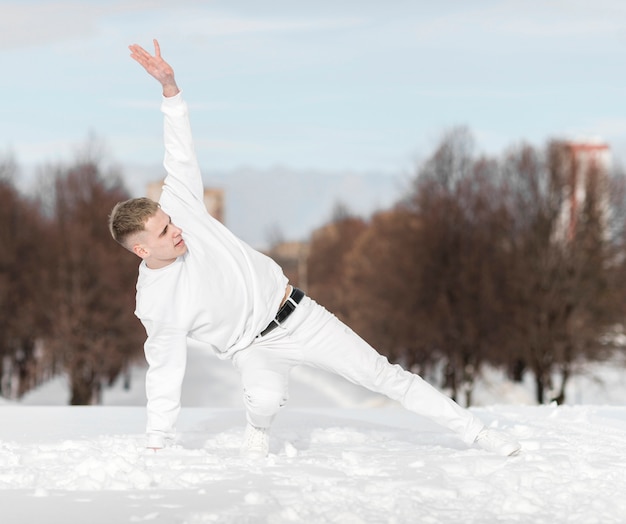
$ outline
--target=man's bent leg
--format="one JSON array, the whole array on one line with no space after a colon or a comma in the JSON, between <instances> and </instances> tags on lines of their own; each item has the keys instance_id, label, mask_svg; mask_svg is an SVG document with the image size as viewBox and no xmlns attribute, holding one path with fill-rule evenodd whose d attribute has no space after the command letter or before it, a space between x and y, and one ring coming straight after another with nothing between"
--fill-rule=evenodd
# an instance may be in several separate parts
<instances>
[{"instance_id":1,"label":"man's bent leg","mask_svg":"<svg viewBox=\"0 0 626 524\"><path fill-rule=\"evenodd\" d=\"M264 349L253 346L237 354L233 363L240 373L243 389L244 404L246 409L247 422L257 428L269 428L276 414L286 403L288 399L288 367L282 363L273 361L271 353L267 354Z\"/></svg>"},{"instance_id":2,"label":"man's bent leg","mask_svg":"<svg viewBox=\"0 0 626 524\"><path fill-rule=\"evenodd\" d=\"M287 381L288 367L278 358L276 353L257 346L256 344L236 354L233 360L235 367L239 370L242 381L246 412L247 424L240 452L243 457L250 459L258 459L266 457L269 453L270 427L276 414L288 399L288 385Z\"/></svg>"}]
</instances>

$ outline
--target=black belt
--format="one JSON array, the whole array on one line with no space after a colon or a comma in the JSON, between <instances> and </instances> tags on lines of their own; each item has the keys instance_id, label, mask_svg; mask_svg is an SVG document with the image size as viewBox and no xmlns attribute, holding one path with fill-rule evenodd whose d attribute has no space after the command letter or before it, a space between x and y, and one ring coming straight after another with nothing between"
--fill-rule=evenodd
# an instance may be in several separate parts
<instances>
[{"instance_id":1,"label":"black belt","mask_svg":"<svg viewBox=\"0 0 626 524\"><path fill-rule=\"evenodd\" d=\"M303 291L293 286L292 292L277 313L274 319L270 322L266 328L262 330L259 336L265 336L283 323L292 313L305 295Z\"/></svg>"}]
</instances>

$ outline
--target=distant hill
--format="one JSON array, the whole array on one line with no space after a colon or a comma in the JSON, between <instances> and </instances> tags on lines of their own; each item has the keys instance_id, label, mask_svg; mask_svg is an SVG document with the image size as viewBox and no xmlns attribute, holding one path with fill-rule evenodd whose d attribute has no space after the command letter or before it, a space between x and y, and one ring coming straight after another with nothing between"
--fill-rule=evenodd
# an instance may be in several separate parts
<instances>
[{"instance_id":1,"label":"distant hill","mask_svg":"<svg viewBox=\"0 0 626 524\"><path fill-rule=\"evenodd\" d=\"M265 248L273 236L279 231L285 240L305 240L312 230L322 225L331 218L333 208L337 202L342 202L356 215L367 217L377 210L388 208L399 199L408 184L409 176L404 174L344 171L335 172L293 169L282 167L259 169L243 167L235 170L223 171L203 170L205 185L225 189L225 224L236 234L255 248ZM146 184L163 176L163 169L160 165L123 167L129 189L136 196L144 193Z\"/></svg>"}]
</instances>

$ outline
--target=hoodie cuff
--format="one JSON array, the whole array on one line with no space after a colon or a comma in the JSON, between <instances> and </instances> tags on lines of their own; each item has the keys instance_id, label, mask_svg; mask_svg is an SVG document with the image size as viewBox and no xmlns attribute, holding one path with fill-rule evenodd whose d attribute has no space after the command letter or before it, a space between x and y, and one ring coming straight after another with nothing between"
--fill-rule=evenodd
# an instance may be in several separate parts
<instances>
[{"instance_id":1,"label":"hoodie cuff","mask_svg":"<svg viewBox=\"0 0 626 524\"><path fill-rule=\"evenodd\" d=\"M162 96L161 106L160 107L162 113L169 116L176 117L184 116L188 114L188 110L187 105L185 101L182 97L182 90L178 94L171 97Z\"/></svg>"}]
</instances>

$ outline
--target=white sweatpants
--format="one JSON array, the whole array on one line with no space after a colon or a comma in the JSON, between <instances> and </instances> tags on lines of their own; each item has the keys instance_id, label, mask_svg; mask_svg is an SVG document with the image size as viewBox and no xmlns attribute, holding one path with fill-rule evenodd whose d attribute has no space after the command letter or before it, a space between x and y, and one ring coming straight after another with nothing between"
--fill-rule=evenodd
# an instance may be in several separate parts
<instances>
[{"instance_id":1,"label":"white sweatpants","mask_svg":"<svg viewBox=\"0 0 626 524\"><path fill-rule=\"evenodd\" d=\"M405 370L398 365L393 365L342 322L306 295L296 309L283 324L263 337L259 337L248 347L236 353L233 358L234 366L240 371L244 392L244 399L248 421L254 426L268 428L279 409L286 403L288 396L288 375L293 366L302 364L316 367L339 375L350 381L398 401L408 410L425 417L457 433L464 442L471 444L484 425L478 418L430 385L419 376Z\"/></svg>"}]
</instances>

